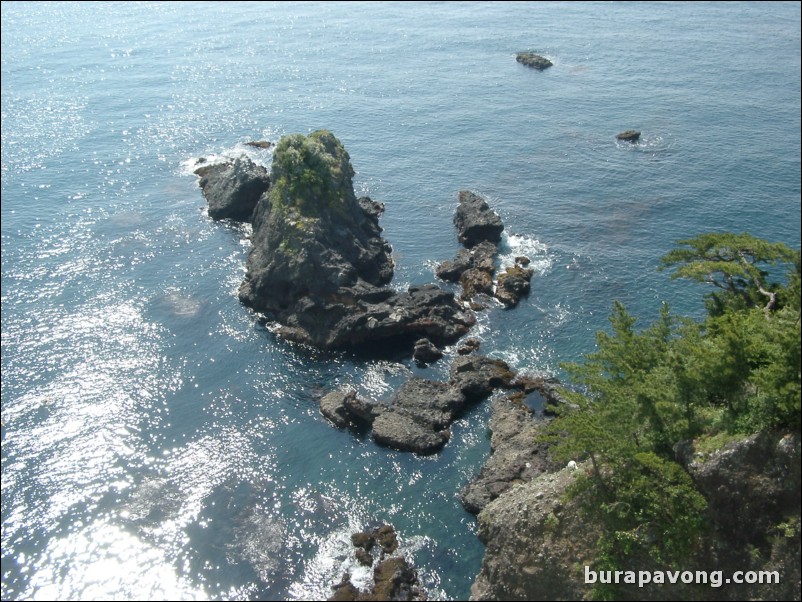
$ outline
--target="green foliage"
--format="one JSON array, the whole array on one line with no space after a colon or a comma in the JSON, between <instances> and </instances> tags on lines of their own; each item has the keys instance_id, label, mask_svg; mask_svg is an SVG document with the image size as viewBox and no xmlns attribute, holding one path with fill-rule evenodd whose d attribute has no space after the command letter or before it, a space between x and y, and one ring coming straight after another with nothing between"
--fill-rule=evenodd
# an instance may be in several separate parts
<instances>
[{"instance_id":1,"label":"green foliage","mask_svg":"<svg viewBox=\"0 0 802 602\"><path fill-rule=\"evenodd\" d=\"M679 242L684 246L663 257L663 266L675 268L674 277L683 277L714 285L720 291L711 295L709 317L699 322L673 316L664 304L659 318L645 329L636 330L637 320L615 301L610 317L611 333L597 333L597 350L585 356L584 362L564 365L577 389L563 393L574 409L565 410L549 425L547 438L554 442L550 452L559 460L590 458L592 470L577 482L574 492L603 527L598 568L616 569L627 564L625 559L646 558L661 565L675 565L685 558L702 534L705 503L685 471L673 460L675 443L700 437L711 442L766 429L800 429L802 391L800 365L800 252L744 234L710 234ZM785 281L769 283L770 274L777 277L785 266ZM613 594L600 590L594 593L603 598Z\"/></svg>"},{"instance_id":2,"label":"green foliage","mask_svg":"<svg viewBox=\"0 0 802 602\"><path fill-rule=\"evenodd\" d=\"M328 211L337 211L342 209L342 191L343 169L349 170L348 179L352 176L348 154L333 134L322 129L307 136L298 134L285 136L279 142L275 149L271 174L272 184L269 195L273 209L278 211L294 209L306 218L322 218Z\"/></svg>"},{"instance_id":3,"label":"green foliage","mask_svg":"<svg viewBox=\"0 0 802 602\"><path fill-rule=\"evenodd\" d=\"M708 309L711 314L720 314L729 309L740 310L770 303L770 293L775 292L779 286L768 282L771 267L795 265L798 282L800 253L781 243L771 243L745 233L708 233L678 242L682 247L673 250L661 259L661 269L673 269L672 278L685 278L712 285L721 290L708 295Z\"/></svg>"}]
</instances>

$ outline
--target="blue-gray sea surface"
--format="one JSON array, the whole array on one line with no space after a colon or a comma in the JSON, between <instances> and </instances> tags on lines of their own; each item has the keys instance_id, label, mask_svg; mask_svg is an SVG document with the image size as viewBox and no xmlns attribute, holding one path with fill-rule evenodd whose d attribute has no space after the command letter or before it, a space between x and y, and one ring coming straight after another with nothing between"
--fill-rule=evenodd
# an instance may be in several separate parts
<instances>
[{"instance_id":1,"label":"blue-gray sea surface","mask_svg":"<svg viewBox=\"0 0 802 602\"><path fill-rule=\"evenodd\" d=\"M476 407L454 425L452 439L439 455L422 458L377 447L370 439L333 428L317 411L320 393L348 384L372 399L383 399L412 373L443 379L454 351L428 371L402 360L315 351L277 339L270 324L241 305L236 297L249 247L247 228L209 220L192 168L195 159L246 154L267 165L272 153L242 145L245 141L328 128L342 140L355 166L357 191L387 204L382 224L395 253L397 288L436 280L432 268L459 248L451 220L460 188L485 194L507 224L505 255L529 254L536 269L531 296L511 312L495 306L482 313L476 331L485 352L525 371L561 376L560 363L590 352L616 298L647 323L667 299L680 314L701 315L703 289L655 272L660 258L678 239L709 231L743 231L800 247L800 3L168 3L2 2L2 599L324 598L349 565L349 533L384 520L394 524L432 599L465 598L483 557L474 519L463 510L455 494L479 468L488 451L488 403ZM515 62L515 52L528 48L549 57L555 66L539 73ZM643 131L639 145L615 142L614 134L632 128Z\"/></svg>"}]
</instances>

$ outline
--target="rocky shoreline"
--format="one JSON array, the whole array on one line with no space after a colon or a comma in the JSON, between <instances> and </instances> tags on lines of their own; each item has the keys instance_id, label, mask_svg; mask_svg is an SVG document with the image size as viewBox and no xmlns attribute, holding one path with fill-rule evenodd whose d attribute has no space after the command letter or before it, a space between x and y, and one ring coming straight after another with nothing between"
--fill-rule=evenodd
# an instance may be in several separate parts
<instances>
[{"instance_id":1,"label":"rocky shoreline","mask_svg":"<svg viewBox=\"0 0 802 602\"><path fill-rule=\"evenodd\" d=\"M441 346L459 341L477 321L475 315L495 299L511 309L528 293L533 272L524 256L496 275L498 247L505 225L480 194L463 190L453 219L462 248L435 271L440 280L461 284L460 298L432 283L399 291L389 287L394 270L390 244L381 236L382 203L354 195L350 158L340 142L328 130L305 135L286 136L276 145L270 172L244 157L218 165L201 165L196 171L212 217L252 223L252 246L239 296L242 303L275 319L282 337L328 350L374 343L399 347L422 368L443 357ZM472 588L472 600L537 600L586 599L594 593L582 574L583 566L597 566L599 525L585 524L581 507L567 495L568 487L587 469L581 464L557 465L539 436L552 406L564 403L555 381L518 374L503 361L478 354L479 340L463 339L452 361L447 382L413 377L399 387L387 402L364 399L348 388L331 392L320 399L320 412L337 427L369 431L376 444L421 455L437 454L450 440L450 424L468 408L492 396L491 453L479 474L458 493L467 512L478 514L479 538L487 546L482 567ZM798 434L761 434L743 439L706 456L694 450L692 441L676 449L677 457L708 502L711 528L704 548L688 559L688 570L777 569L784 577L776 586L724 587L711 593L714 599L766 598L799 599L800 440ZM415 572L403 557L393 556L395 535L389 526L354 536L355 556L364 566L374 566L374 590L362 593L345 577L336 587L331 600L426 599L417 584ZM637 599L664 599L667 592L656 586L622 591ZM712 599L710 589L672 588L672 596ZM797 537L772 536L782 526ZM637 140L634 131L619 139ZM646 563L631 570L655 568Z\"/></svg>"},{"instance_id":2,"label":"rocky shoreline","mask_svg":"<svg viewBox=\"0 0 802 602\"><path fill-rule=\"evenodd\" d=\"M468 355L460 355L452 362L448 383L414 377L398 387L388 404L361 399L351 390L342 390L329 393L320 400L321 413L339 428L352 428L370 430L375 443L394 449L424 455L436 453L446 444L450 437L449 425L467 408L486 399L496 390L503 389L518 391L509 398L519 404L518 411L523 412L520 407L527 394L537 390L542 395L547 389L542 386L543 380L517 374L503 361L472 353ZM549 395L550 403L560 403L557 397ZM506 431L500 438L505 439L510 432ZM525 462L523 453L518 459ZM510 447L506 443L499 448Z\"/></svg>"}]
</instances>

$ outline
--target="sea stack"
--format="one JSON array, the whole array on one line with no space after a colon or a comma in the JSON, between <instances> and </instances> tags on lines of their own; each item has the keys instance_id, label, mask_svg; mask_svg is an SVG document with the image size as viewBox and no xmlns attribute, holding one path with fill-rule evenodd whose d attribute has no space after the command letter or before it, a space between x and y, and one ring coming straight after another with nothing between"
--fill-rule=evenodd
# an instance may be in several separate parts
<instances>
[{"instance_id":1,"label":"sea stack","mask_svg":"<svg viewBox=\"0 0 802 602\"><path fill-rule=\"evenodd\" d=\"M283 137L275 147L268 192L261 196L253 215L252 248L248 258L246 276L238 295L242 302L258 311L267 313L280 324L279 333L287 338L322 348L346 347L368 342L396 340L400 343L425 337L436 344L451 343L466 333L475 322L474 315L456 302L453 295L434 285L419 286L400 292L386 286L394 276L390 245L383 239L378 221L385 207L367 197L357 198L352 187L354 171L348 154L339 140L328 130L320 130L305 136L298 134Z\"/></svg>"}]
</instances>

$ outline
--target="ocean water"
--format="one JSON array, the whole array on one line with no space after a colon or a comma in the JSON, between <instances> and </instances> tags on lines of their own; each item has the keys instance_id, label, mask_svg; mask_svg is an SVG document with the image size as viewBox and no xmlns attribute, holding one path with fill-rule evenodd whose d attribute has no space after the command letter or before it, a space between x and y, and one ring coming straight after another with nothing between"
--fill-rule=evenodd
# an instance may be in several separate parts
<instances>
[{"instance_id":1,"label":"ocean water","mask_svg":"<svg viewBox=\"0 0 802 602\"><path fill-rule=\"evenodd\" d=\"M434 281L435 263L452 257L458 247L451 220L458 190L468 188L487 196L508 225L502 261L527 253L536 267L531 296L512 312L494 306L482 314L476 330L485 352L525 371L561 376L560 363L590 352L616 298L647 323L667 299L680 314L701 315L703 290L654 271L675 240L707 231L744 231L800 247L800 5L796 3L85 3L2 3L2 599L298 599L326 597L350 562L349 533L385 521L394 524L432 599L465 598L483 557L474 519L463 511L455 494L479 468L488 451L488 403L475 407L454 425L453 438L439 455L421 458L377 447L370 439L331 427L316 408L320 394L348 384L372 399L384 399L411 374L444 379L450 356L425 371L402 359L317 351L277 339L269 322L240 305L236 296L249 246L247 228L209 220L191 166L196 158L247 155L268 166L271 154L242 145L245 141L328 128L342 140L355 165L357 190L387 204L382 224L397 261L394 287ZM535 49L555 63L539 73L515 63L515 51ZM613 135L631 127L644 132L638 145L617 143Z\"/></svg>"}]
</instances>

